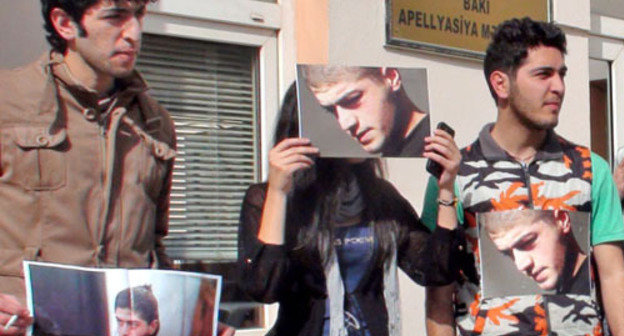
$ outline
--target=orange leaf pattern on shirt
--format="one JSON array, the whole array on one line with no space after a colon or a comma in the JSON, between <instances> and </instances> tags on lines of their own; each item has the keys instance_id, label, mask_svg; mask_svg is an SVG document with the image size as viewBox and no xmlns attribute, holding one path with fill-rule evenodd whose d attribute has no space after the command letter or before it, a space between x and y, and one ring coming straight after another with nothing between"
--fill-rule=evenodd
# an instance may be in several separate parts
<instances>
[{"instance_id":1,"label":"orange leaf pattern on shirt","mask_svg":"<svg viewBox=\"0 0 624 336\"><path fill-rule=\"evenodd\" d=\"M470 305L470 313L472 316L476 316L477 315L479 311L480 299L480 294L478 293L476 293L474 297L474 299Z\"/></svg>"},{"instance_id":2,"label":"orange leaf pattern on shirt","mask_svg":"<svg viewBox=\"0 0 624 336\"><path fill-rule=\"evenodd\" d=\"M593 175L591 169L591 152L589 148L585 148L580 146L578 146L574 148L580 155L582 159L583 174L582 177L584 179L591 179Z\"/></svg>"},{"instance_id":3,"label":"orange leaf pattern on shirt","mask_svg":"<svg viewBox=\"0 0 624 336\"><path fill-rule=\"evenodd\" d=\"M545 209L560 210L565 210L574 211L575 209L574 207L567 204L566 202L576 195L581 192L579 190L575 190L571 191L564 195L560 197L548 198L540 194L540 189L544 184L544 182L540 182L531 185L531 191L534 203L537 208Z\"/></svg>"},{"instance_id":4,"label":"orange leaf pattern on shirt","mask_svg":"<svg viewBox=\"0 0 624 336\"><path fill-rule=\"evenodd\" d=\"M507 189L502 191L499 196L499 200L491 199L492 206L494 211L502 211L506 210L519 209L523 207L523 202L526 202L528 199L527 195L513 195L516 191L516 190L524 185L522 182L514 182Z\"/></svg>"},{"instance_id":5,"label":"orange leaf pattern on shirt","mask_svg":"<svg viewBox=\"0 0 624 336\"><path fill-rule=\"evenodd\" d=\"M536 302L534 308L536 315L534 319L535 326L535 331L540 333L541 336L548 336L548 327L547 323L546 312L544 308L540 303L541 302Z\"/></svg>"},{"instance_id":6,"label":"orange leaf pattern on shirt","mask_svg":"<svg viewBox=\"0 0 624 336\"><path fill-rule=\"evenodd\" d=\"M590 336L603 336L602 327L603 326L599 323L594 327L593 331L593 335L587 335Z\"/></svg>"},{"instance_id":7,"label":"orange leaf pattern on shirt","mask_svg":"<svg viewBox=\"0 0 624 336\"><path fill-rule=\"evenodd\" d=\"M485 320L480 327L484 327L486 321L489 320L496 325L500 325L501 320L507 320L516 323L519 321L517 317L510 314L505 313L505 311L514 305L520 298L516 298L508 301L504 304L497 307L489 308L486 314ZM477 331L477 325L475 325L475 332L482 332L483 329Z\"/></svg>"}]
</instances>

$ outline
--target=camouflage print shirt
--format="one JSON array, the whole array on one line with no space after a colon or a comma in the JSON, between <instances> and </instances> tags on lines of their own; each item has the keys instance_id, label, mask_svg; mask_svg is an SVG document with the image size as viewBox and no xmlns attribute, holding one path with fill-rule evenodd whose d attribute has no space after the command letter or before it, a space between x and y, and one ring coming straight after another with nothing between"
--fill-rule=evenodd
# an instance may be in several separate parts
<instances>
[{"instance_id":1,"label":"camouflage print shirt","mask_svg":"<svg viewBox=\"0 0 624 336\"><path fill-rule=\"evenodd\" d=\"M520 163L498 146L490 134L492 123L484 127L476 141L462 150L462 160L456 182L456 191L458 198L458 216L466 232L468 252L460 256L463 266L458 278L455 296L455 313L458 332L463 335L602 335L602 316L594 295L547 295L540 293L509 297L482 297L479 246L476 214L482 212L522 209L534 209L580 211L589 213L589 232L592 246L607 242L624 240L624 227L619 199L607 163L587 148L576 145L550 131L544 144L530 164ZM435 226L437 215L437 184L431 179L426 194L422 221L431 228Z\"/></svg>"}]
</instances>

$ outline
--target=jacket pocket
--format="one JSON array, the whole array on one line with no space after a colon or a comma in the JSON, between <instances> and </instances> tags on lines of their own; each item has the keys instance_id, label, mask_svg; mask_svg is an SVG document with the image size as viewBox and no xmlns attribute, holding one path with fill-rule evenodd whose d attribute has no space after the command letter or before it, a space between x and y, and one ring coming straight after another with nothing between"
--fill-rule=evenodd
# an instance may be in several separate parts
<instances>
[{"instance_id":1,"label":"jacket pocket","mask_svg":"<svg viewBox=\"0 0 624 336\"><path fill-rule=\"evenodd\" d=\"M25 126L16 126L1 130L2 136L0 140L0 150L2 173L1 179L8 183L20 186L27 190L43 191L58 189L66 184L66 165L64 154L68 147L66 131L62 130L55 134L49 134L47 127Z\"/></svg>"},{"instance_id":2,"label":"jacket pocket","mask_svg":"<svg viewBox=\"0 0 624 336\"><path fill-rule=\"evenodd\" d=\"M25 260L35 261L39 253L39 249L35 247L27 247L23 249L4 249L0 248L0 276L9 276L24 277L23 266L22 262Z\"/></svg>"},{"instance_id":3,"label":"jacket pocket","mask_svg":"<svg viewBox=\"0 0 624 336\"><path fill-rule=\"evenodd\" d=\"M175 151L165 143L155 140L144 142L142 146L143 154L145 158L141 161L143 165L141 175L141 181L146 192L150 196L155 199L159 196L161 192L168 173L169 166L175 155Z\"/></svg>"}]
</instances>

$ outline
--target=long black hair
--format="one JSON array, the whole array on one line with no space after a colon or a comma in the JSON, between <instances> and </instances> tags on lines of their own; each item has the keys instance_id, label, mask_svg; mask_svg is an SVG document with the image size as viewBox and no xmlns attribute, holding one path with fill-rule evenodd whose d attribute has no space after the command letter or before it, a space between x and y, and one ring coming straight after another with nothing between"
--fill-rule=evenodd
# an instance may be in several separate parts
<instances>
[{"instance_id":1,"label":"long black hair","mask_svg":"<svg viewBox=\"0 0 624 336\"><path fill-rule=\"evenodd\" d=\"M363 196L364 206L363 220L373 221L376 242L379 249L375 262L380 267L390 255L395 246L393 241L398 233L397 219L401 219L405 216L415 216L415 213L409 213L390 198L379 197L388 193L388 183L382 179L383 171L379 159L367 159L359 163L349 163L346 159L317 158L314 165L309 169L297 172L294 177L293 189L289 197L287 212L287 245L305 258L304 263L312 263L317 262L314 256L320 256L321 262L326 263L333 252L333 224L340 205L341 189L345 188L345 182L352 173L355 177ZM294 82L286 92L278 119L274 139L275 145L286 138L299 136L298 127L298 113L297 90Z\"/></svg>"}]
</instances>

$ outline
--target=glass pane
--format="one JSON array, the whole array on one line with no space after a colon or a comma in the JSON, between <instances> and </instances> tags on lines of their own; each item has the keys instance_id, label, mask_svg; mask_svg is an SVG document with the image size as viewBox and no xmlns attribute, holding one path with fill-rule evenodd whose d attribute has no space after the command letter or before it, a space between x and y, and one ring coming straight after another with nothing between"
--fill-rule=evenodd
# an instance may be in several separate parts
<instances>
[{"instance_id":1,"label":"glass pane","mask_svg":"<svg viewBox=\"0 0 624 336\"><path fill-rule=\"evenodd\" d=\"M591 142L591 150L601 156L610 163L612 162L611 154L612 138L611 126L610 85L610 66L609 62L601 60L590 59L589 63L590 75L590 108Z\"/></svg>"}]
</instances>

